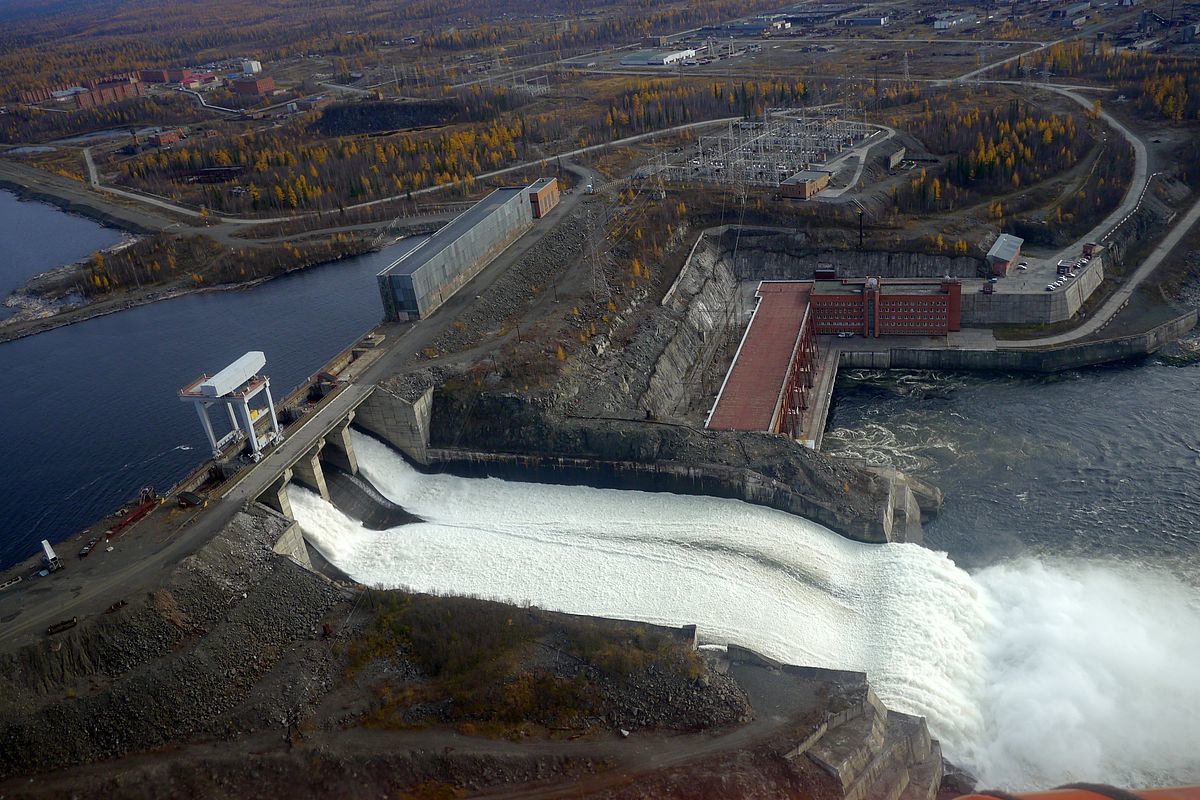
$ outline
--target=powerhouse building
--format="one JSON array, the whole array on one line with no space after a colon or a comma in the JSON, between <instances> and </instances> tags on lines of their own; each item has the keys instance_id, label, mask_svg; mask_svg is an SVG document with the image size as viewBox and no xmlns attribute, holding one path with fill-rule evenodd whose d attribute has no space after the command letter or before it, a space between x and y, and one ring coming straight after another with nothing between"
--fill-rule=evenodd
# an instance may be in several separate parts
<instances>
[{"instance_id":1,"label":"powerhouse building","mask_svg":"<svg viewBox=\"0 0 1200 800\"><path fill-rule=\"evenodd\" d=\"M867 337L915 335L920 336L942 336L952 331L959 331L961 324L961 283L953 279L936 280L898 279L885 284L879 276L836 281L816 280L809 298L814 334L852 334Z\"/></svg>"},{"instance_id":2,"label":"powerhouse building","mask_svg":"<svg viewBox=\"0 0 1200 800\"><path fill-rule=\"evenodd\" d=\"M431 236L423 243L378 273L377 278L386 320L407 321L425 318L468 282L480 273L485 266L531 227L534 219L530 187L504 187L494 191Z\"/></svg>"}]
</instances>

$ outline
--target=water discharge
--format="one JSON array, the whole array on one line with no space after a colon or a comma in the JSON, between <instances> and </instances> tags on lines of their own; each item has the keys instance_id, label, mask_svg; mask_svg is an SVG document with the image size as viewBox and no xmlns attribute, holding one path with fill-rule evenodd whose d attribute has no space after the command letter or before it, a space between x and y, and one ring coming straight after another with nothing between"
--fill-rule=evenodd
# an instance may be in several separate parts
<instances>
[{"instance_id":1,"label":"water discharge","mask_svg":"<svg viewBox=\"0 0 1200 800\"><path fill-rule=\"evenodd\" d=\"M1200 780L1200 684L1194 677L1200 658L1200 594L1163 573L1084 562L1013 562L970 575L939 553L914 545L871 546L848 541L809 521L773 510L724 499L422 475L373 439L356 435L359 462L366 476L386 495L429 522L378 532L368 531L307 491L290 488L293 509L310 541L335 564L366 584L481 596L579 613L615 616L667 624L697 623L706 642L736 642L792 663L866 671L881 698L894 709L925 715L951 759L976 771L985 783L1010 788L1046 787L1072 780L1100 780L1126 785L1157 785Z\"/></svg>"}]
</instances>

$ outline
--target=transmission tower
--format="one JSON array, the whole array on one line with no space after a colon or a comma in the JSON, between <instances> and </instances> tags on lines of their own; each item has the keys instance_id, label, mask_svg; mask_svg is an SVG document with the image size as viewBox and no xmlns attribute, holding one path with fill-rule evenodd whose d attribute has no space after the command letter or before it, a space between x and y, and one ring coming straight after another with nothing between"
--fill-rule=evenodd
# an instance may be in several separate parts
<instances>
[{"instance_id":1,"label":"transmission tower","mask_svg":"<svg viewBox=\"0 0 1200 800\"><path fill-rule=\"evenodd\" d=\"M906 90L911 84L911 77L909 57L909 51L905 50L903 57L903 79Z\"/></svg>"}]
</instances>

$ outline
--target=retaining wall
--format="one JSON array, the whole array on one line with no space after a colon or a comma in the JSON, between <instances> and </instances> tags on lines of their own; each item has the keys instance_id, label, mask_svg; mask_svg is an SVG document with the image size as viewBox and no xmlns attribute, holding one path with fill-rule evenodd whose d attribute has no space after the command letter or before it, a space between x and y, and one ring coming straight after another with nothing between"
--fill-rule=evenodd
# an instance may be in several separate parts
<instances>
[{"instance_id":1,"label":"retaining wall","mask_svg":"<svg viewBox=\"0 0 1200 800\"><path fill-rule=\"evenodd\" d=\"M1178 339L1197 324L1197 311L1190 312L1140 334L1043 349L954 350L947 349L892 348L876 351L843 351L840 365L852 368L1011 371L1053 372L1119 361L1149 354Z\"/></svg>"},{"instance_id":2,"label":"retaining wall","mask_svg":"<svg viewBox=\"0 0 1200 800\"><path fill-rule=\"evenodd\" d=\"M1058 322L1073 318L1104 279L1104 256L1099 254L1076 272L1077 276L1065 288L1046 292L1042 286L1034 287L1036 291L1020 293L1003 293L985 294L979 291L964 291L961 300L962 325L970 327L987 327L1006 324L1046 324ZM1011 281L1019 280L1020 272L1001 280Z\"/></svg>"}]
</instances>

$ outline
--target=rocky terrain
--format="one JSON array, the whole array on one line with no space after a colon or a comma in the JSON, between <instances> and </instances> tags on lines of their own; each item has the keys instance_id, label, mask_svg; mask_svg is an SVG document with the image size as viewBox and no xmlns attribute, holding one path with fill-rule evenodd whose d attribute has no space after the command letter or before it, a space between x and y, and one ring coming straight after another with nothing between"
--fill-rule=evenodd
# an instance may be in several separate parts
<instances>
[{"instance_id":1,"label":"rocky terrain","mask_svg":"<svg viewBox=\"0 0 1200 800\"><path fill-rule=\"evenodd\" d=\"M0 653L0 797L236 797L265 790L359 797L362 789L420 792L450 786L455 794L549 778L605 773L615 763L610 748L639 737L686 752L671 734L741 730L761 719L747 692L718 655L695 650L694 631L569 616L473 600L375 592L320 576L271 549L291 522L257 506L163 578L160 586L40 641Z\"/></svg>"}]
</instances>

